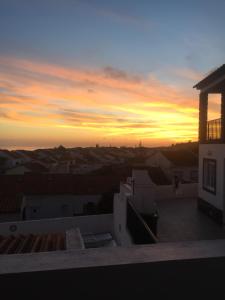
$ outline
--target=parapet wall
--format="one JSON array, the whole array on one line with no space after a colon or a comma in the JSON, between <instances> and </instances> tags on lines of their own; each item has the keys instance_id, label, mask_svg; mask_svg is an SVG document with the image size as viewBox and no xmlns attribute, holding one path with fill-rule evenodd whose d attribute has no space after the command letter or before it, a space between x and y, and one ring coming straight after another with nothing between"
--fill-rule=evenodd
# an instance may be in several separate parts
<instances>
[{"instance_id":1,"label":"parapet wall","mask_svg":"<svg viewBox=\"0 0 225 300\"><path fill-rule=\"evenodd\" d=\"M65 251L19 255L1 255L0 260L0 271L1 293L9 299L21 296L26 297L35 294L36 298L47 298L52 299L56 297L65 299L73 297L79 299L145 299L147 294L148 298L162 299L192 299L197 298L202 299L207 298L218 299L225 294L224 278L225 274L225 240L205 241L178 243L165 243L148 246L118 247L114 248Z\"/></svg>"},{"instance_id":2,"label":"parapet wall","mask_svg":"<svg viewBox=\"0 0 225 300\"><path fill-rule=\"evenodd\" d=\"M102 214L100 215L93 215L73 217L60 218L46 219L27 221L21 221L0 223L0 235L23 234L36 234L58 232L62 232L67 230L71 228L79 228L82 233L96 233L109 232L113 233L113 214Z\"/></svg>"},{"instance_id":3,"label":"parapet wall","mask_svg":"<svg viewBox=\"0 0 225 300\"><path fill-rule=\"evenodd\" d=\"M180 184L179 188L176 190L175 190L173 185L164 185L156 186L156 190L155 194L156 200L166 199L177 198L193 198L191 197L197 198L198 194L198 183L189 183L185 184Z\"/></svg>"}]
</instances>

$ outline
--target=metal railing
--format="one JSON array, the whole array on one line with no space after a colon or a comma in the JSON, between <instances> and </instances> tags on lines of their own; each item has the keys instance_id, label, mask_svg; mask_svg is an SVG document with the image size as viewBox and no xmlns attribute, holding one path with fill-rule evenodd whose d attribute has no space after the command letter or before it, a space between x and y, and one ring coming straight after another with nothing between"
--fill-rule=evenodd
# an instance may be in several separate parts
<instances>
[{"instance_id":1,"label":"metal railing","mask_svg":"<svg viewBox=\"0 0 225 300\"><path fill-rule=\"evenodd\" d=\"M127 201L127 227L133 239L134 244L148 244L157 243L158 240L154 234L143 219L139 213L136 209L131 201Z\"/></svg>"},{"instance_id":2,"label":"metal railing","mask_svg":"<svg viewBox=\"0 0 225 300\"><path fill-rule=\"evenodd\" d=\"M217 119L211 120L207 122L207 140L217 140L221 139L221 118Z\"/></svg>"}]
</instances>

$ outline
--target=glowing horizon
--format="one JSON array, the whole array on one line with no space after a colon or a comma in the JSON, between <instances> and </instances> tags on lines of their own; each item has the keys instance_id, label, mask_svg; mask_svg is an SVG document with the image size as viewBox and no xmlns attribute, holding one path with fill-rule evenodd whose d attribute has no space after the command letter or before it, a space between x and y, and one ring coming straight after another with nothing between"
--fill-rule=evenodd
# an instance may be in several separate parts
<instances>
[{"instance_id":1,"label":"glowing horizon","mask_svg":"<svg viewBox=\"0 0 225 300\"><path fill-rule=\"evenodd\" d=\"M141 140L147 146L164 144L174 142L193 140L197 138L197 118L198 114L197 101L192 100L191 96L176 88L163 84L154 77L142 78L111 67L106 67L100 70L86 70L66 68L59 65L46 64L39 62L8 57L0 58L1 69L0 74L1 89L0 94L3 100L0 104L1 114L1 125L5 128L1 138L6 140L11 133L10 139L17 139L21 135L20 139L31 143L35 141L43 139L43 143L49 142L49 146L61 144L71 145L92 145L98 144L127 145L137 144ZM16 132L10 132L14 125ZM35 133L35 140L31 139Z\"/></svg>"}]
</instances>

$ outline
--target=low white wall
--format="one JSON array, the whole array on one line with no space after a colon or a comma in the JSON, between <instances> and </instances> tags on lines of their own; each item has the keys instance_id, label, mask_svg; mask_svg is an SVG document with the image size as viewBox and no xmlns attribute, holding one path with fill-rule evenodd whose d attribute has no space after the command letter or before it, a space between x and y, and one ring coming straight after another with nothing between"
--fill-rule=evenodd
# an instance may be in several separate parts
<instances>
[{"instance_id":1,"label":"low white wall","mask_svg":"<svg viewBox=\"0 0 225 300\"><path fill-rule=\"evenodd\" d=\"M2 213L4 214L0 214L0 223L5 222L20 221L21 219L21 214L19 213Z\"/></svg>"},{"instance_id":2,"label":"low white wall","mask_svg":"<svg viewBox=\"0 0 225 300\"><path fill-rule=\"evenodd\" d=\"M48 218L52 218L71 217L75 214L82 214L84 209L84 205L90 202L97 205L101 199L101 195L42 195L37 195L33 196L25 196L23 201L22 208L22 212L25 206L25 220L31 220Z\"/></svg>"},{"instance_id":3,"label":"low white wall","mask_svg":"<svg viewBox=\"0 0 225 300\"><path fill-rule=\"evenodd\" d=\"M156 200L167 199L176 198L197 197L198 195L198 183L189 183L185 184L180 184L180 186L179 188L175 193L173 185L168 185L156 186L156 190L155 194Z\"/></svg>"},{"instance_id":4,"label":"low white wall","mask_svg":"<svg viewBox=\"0 0 225 300\"><path fill-rule=\"evenodd\" d=\"M35 234L60 232L65 231L72 228L79 228L82 234L93 233L98 233L109 232L113 233L113 214L103 214L99 215L93 215L74 217L59 218L51 219L47 219L27 221L12 222L0 223L0 235L23 234L28 234L32 233Z\"/></svg>"},{"instance_id":5,"label":"low white wall","mask_svg":"<svg viewBox=\"0 0 225 300\"><path fill-rule=\"evenodd\" d=\"M127 229L127 224L126 226L127 220L127 194L121 193L119 194L114 194L114 206L113 210L114 212L113 217L114 231L115 239L118 245L123 246L129 246L133 244L132 239Z\"/></svg>"}]
</instances>

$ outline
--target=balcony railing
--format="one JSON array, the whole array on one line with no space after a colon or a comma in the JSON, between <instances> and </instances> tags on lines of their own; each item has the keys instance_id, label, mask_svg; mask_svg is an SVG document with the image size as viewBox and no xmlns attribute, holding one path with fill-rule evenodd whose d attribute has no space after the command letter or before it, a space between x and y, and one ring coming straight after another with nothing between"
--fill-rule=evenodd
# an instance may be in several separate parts
<instances>
[{"instance_id":1,"label":"balcony railing","mask_svg":"<svg viewBox=\"0 0 225 300\"><path fill-rule=\"evenodd\" d=\"M213 140L217 140L221 139L221 120L220 118L218 119L211 120L207 122L207 139L208 141Z\"/></svg>"},{"instance_id":2,"label":"balcony railing","mask_svg":"<svg viewBox=\"0 0 225 300\"><path fill-rule=\"evenodd\" d=\"M131 201L127 201L127 227L133 239L134 244L150 244L155 243L157 242L157 238L148 226L144 220L134 206Z\"/></svg>"}]
</instances>

